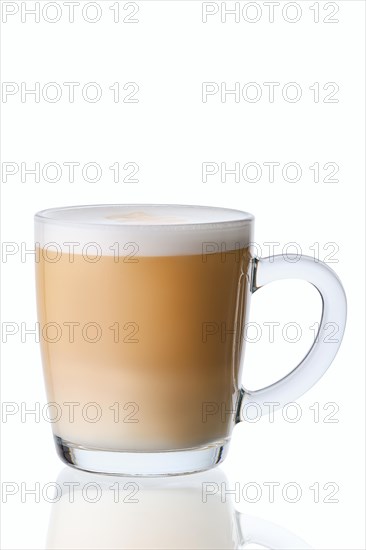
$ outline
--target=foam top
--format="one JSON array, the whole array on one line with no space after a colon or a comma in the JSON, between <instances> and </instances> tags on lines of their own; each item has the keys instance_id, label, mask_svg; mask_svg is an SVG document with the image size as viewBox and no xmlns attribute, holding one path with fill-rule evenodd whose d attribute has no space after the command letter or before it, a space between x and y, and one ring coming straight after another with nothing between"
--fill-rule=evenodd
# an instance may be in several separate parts
<instances>
[{"instance_id":1,"label":"foam top","mask_svg":"<svg viewBox=\"0 0 366 550\"><path fill-rule=\"evenodd\" d=\"M248 246L251 240L251 231L254 219L251 214L237 210L204 206L124 204L119 205L97 205L62 207L39 211L35 216L35 241L43 248L54 242L60 250L70 250L70 243L79 243L80 248L74 247L74 253L81 253L82 248L94 242L104 256L116 254L116 241L120 246L119 256L127 255L129 244L133 243L136 255L143 256L194 254L201 254L204 246L213 253L222 249L231 250ZM212 247L207 247L206 243L212 243Z\"/></svg>"}]
</instances>

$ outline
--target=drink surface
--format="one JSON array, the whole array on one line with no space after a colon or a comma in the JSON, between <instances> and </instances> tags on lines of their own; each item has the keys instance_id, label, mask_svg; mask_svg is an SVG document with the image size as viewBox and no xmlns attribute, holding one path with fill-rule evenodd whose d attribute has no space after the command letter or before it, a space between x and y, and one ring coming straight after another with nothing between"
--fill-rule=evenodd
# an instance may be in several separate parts
<instances>
[{"instance_id":1,"label":"drink surface","mask_svg":"<svg viewBox=\"0 0 366 550\"><path fill-rule=\"evenodd\" d=\"M67 252L74 242L74 250L80 254L82 249L93 243L101 255L112 255L116 254L127 255L134 247L135 255L146 256L201 254L205 246L210 252L248 247L253 218L250 214L235 210L211 207L170 205L96 205L92 206L70 207L45 210L35 215L36 242L43 248L53 243L56 249Z\"/></svg>"}]
</instances>

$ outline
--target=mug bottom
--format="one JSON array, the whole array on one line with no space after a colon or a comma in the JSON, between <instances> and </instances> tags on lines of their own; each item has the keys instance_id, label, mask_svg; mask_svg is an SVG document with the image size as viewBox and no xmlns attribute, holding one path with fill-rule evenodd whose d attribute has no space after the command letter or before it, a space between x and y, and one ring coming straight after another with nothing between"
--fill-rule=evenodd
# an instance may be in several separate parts
<instances>
[{"instance_id":1,"label":"mug bottom","mask_svg":"<svg viewBox=\"0 0 366 550\"><path fill-rule=\"evenodd\" d=\"M57 451L59 456L65 463L78 469L90 472L114 475L148 477L182 475L208 470L216 466L224 460L227 454L229 439L217 441L205 446L188 449L167 451L149 452L112 451L89 448L66 441L58 436L54 436Z\"/></svg>"}]
</instances>

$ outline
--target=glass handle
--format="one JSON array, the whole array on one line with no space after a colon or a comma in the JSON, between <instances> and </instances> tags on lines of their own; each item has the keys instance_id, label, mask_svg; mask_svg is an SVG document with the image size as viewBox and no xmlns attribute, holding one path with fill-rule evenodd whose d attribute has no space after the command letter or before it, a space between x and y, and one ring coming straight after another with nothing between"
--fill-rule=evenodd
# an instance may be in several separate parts
<instances>
[{"instance_id":1,"label":"glass handle","mask_svg":"<svg viewBox=\"0 0 366 550\"><path fill-rule=\"evenodd\" d=\"M287 279L301 279L309 282L318 290L322 299L322 314L318 333L311 348L301 362L286 376L269 386L255 391L248 391L242 387L238 413L238 421L247 419L245 412L249 403L255 403L264 413L269 411L268 407L262 407L266 403L271 403L274 409L278 409L297 399L313 386L326 371L331 364L340 346L345 328L347 306L345 293L342 285L336 273L321 261L315 262L314 258L307 256L303 256L299 259L294 255L279 255L261 259L253 259L252 283L251 292L255 292L265 285L278 280ZM338 331L330 337L329 332L330 327L335 327Z\"/></svg>"}]
</instances>

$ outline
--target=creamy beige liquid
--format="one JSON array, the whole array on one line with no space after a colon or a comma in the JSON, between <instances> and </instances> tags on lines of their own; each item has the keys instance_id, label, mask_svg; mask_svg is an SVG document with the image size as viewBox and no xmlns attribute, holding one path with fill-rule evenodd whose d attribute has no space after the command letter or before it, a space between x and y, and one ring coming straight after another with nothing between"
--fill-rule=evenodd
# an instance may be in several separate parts
<instances>
[{"instance_id":1,"label":"creamy beige liquid","mask_svg":"<svg viewBox=\"0 0 366 550\"><path fill-rule=\"evenodd\" d=\"M37 248L37 293L42 353L49 407L48 416L52 417L54 433L72 447L77 445L95 449L129 451L154 451L192 448L214 443L221 445L230 434L236 415L242 351L242 329L245 319L250 244L254 217L245 212L208 206L112 204L63 207L38 212L35 217L35 237Z\"/></svg>"},{"instance_id":2,"label":"creamy beige liquid","mask_svg":"<svg viewBox=\"0 0 366 550\"><path fill-rule=\"evenodd\" d=\"M185 449L222 441L230 435L235 419L239 384L242 341L250 255L246 245L227 252L199 253L201 233L183 229L172 233L158 228L158 233L132 231L139 237L140 251L136 256L114 256L103 243L103 254L94 262L79 253L71 255L63 248L61 253L52 252L42 244L38 250L39 260L36 265L38 310L41 333L41 345L48 400L56 404L52 409L54 434L72 444L107 450L147 451ZM56 229L66 240L73 240L72 227L43 224L37 230L38 238L53 241ZM193 243L198 242L194 253L172 254L175 239L181 249ZM167 255L153 255L154 247L168 249ZM233 235L247 239L247 230L239 228ZM107 234L95 227L95 235L106 242ZM230 237L222 236L220 228L220 240L227 244ZM77 227L75 237L82 233L83 228ZM92 229L85 228L87 237Z\"/></svg>"}]
</instances>

